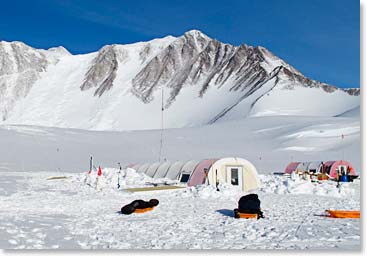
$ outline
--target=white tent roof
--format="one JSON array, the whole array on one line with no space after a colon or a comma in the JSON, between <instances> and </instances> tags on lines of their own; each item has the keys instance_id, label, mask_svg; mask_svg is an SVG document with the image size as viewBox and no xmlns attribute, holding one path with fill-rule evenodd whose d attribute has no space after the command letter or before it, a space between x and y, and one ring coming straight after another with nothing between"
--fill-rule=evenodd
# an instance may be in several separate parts
<instances>
[{"instance_id":1,"label":"white tent roof","mask_svg":"<svg viewBox=\"0 0 367 256\"><path fill-rule=\"evenodd\" d=\"M171 163L169 162L165 162L161 164L158 168L153 177L156 178L163 178L165 177L167 172L171 165Z\"/></svg>"},{"instance_id":2,"label":"white tent roof","mask_svg":"<svg viewBox=\"0 0 367 256\"><path fill-rule=\"evenodd\" d=\"M308 167L310 164L310 162L303 162L299 163L296 169L303 172L308 171Z\"/></svg>"},{"instance_id":3,"label":"white tent roof","mask_svg":"<svg viewBox=\"0 0 367 256\"><path fill-rule=\"evenodd\" d=\"M200 163L200 160L192 160L187 162L186 162L182 168L181 171L181 173L187 174L191 174L194 170L196 166Z\"/></svg>"},{"instance_id":4,"label":"white tent roof","mask_svg":"<svg viewBox=\"0 0 367 256\"><path fill-rule=\"evenodd\" d=\"M169 167L167 174L166 172L166 177L169 179L173 180L178 179L178 177L182 168L185 163L180 161L178 161L174 163Z\"/></svg>"},{"instance_id":5,"label":"white tent roof","mask_svg":"<svg viewBox=\"0 0 367 256\"><path fill-rule=\"evenodd\" d=\"M145 173L148 176L153 177L154 175L161 163L157 162L152 164L151 164Z\"/></svg>"},{"instance_id":6,"label":"white tent roof","mask_svg":"<svg viewBox=\"0 0 367 256\"><path fill-rule=\"evenodd\" d=\"M318 170L318 169L320 166L322 162L320 161L313 161L315 162L310 162L310 164L308 166L308 170Z\"/></svg>"},{"instance_id":7,"label":"white tent roof","mask_svg":"<svg viewBox=\"0 0 367 256\"><path fill-rule=\"evenodd\" d=\"M141 165L140 165L139 169L136 171L139 173L145 173L149 167L151 165L149 164L143 164Z\"/></svg>"}]
</instances>

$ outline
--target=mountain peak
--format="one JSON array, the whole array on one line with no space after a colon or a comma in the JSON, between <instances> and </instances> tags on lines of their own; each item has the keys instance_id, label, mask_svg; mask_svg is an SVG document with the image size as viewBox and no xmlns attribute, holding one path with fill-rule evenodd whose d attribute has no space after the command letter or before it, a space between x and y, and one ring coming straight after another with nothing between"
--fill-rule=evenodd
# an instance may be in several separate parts
<instances>
[{"instance_id":1,"label":"mountain peak","mask_svg":"<svg viewBox=\"0 0 367 256\"><path fill-rule=\"evenodd\" d=\"M59 47L53 47L48 49L49 52L53 52L61 55L71 55L71 54L67 49L62 46L57 46Z\"/></svg>"},{"instance_id":2,"label":"mountain peak","mask_svg":"<svg viewBox=\"0 0 367 256\"><path fill-rule=\"evenodd\" d=\"M209 40L209 37L207 35L200 31L195 29L191 29L193 30L190 30L184 33L185 36L189 36L198 37L208 38Z\"/></svg>"},{"instance_id":3,"label":"mountain peak","mask_svg":"<svg viewBox=\"0 0 367 256\"><path fill-rule=\"evenodd\" d=\"M20 41L0 41L0 46L2 46L6 48L12 47L16 46L14 47L24 47L33 48Z\"/></svg>"}]
</instances>

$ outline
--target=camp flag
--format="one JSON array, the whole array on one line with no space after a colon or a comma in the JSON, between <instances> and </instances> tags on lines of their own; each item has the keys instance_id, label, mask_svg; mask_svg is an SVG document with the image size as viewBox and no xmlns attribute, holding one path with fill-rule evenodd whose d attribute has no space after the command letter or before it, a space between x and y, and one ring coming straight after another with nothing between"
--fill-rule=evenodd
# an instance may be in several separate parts
<instances>
[{"instance_id":1,"label":"camp flag","mask_svg":"<svg viewBox=\"0 0 367 256\"><path fill-rule=\"evenodd\" d=\"M102 175L102 171L100 166L99 165L98 172L98 176L101 176Z\"/></svg>"}]
</instances>

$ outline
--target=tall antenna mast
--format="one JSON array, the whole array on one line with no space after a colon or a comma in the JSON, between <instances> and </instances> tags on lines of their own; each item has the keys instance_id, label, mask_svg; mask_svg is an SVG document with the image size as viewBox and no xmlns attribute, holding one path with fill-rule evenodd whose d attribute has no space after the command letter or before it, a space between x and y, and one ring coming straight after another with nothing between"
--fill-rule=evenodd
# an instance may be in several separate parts
<instances>
[{"instance_id":1,"label":"tall antenna mast","mask_svg":"<svg viewBox=\"0 0 367 256\"><path fill-rule=\"evenodd\" d=\"M159 157L158 161L161 162L161 158L163 143L163 139L164 123L164 88L162 84L161 91L161 129L160 140Z\"/></svg>"}]
</instances>

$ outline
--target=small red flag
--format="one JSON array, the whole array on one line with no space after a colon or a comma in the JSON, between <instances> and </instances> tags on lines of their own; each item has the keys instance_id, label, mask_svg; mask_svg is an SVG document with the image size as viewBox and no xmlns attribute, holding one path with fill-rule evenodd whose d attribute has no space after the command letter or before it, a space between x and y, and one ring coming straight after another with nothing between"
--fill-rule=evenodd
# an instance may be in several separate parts
<instances>
[{"instance_id":1,"label":"small red flag","mask_svg":"<svg viewBox=\"0 0 367 256\"><path fill-rule=\"evenodd\" d=\"M102 175L102 171L100 165L98 171L98 176L101 176Z\"/></svg>"}]
</instances>

